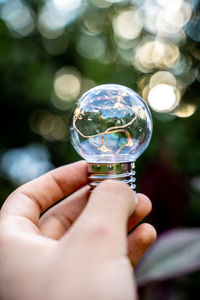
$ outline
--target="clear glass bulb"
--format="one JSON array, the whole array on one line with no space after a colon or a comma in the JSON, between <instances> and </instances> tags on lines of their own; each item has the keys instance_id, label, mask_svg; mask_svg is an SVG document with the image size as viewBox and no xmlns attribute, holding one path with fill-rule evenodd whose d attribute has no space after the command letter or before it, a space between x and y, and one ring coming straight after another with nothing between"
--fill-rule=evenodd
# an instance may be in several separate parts
<instances>
[{"instance_id":1,"label":"clear glass bulb","mask_svg":"<svg viewBox=\"0 0 200 300\"><path fill-rule=\"evenodd\" d=\"M132 188L136 188L133 182L128 182L132 169L132 178L135 173L133 170L135 161L144 151L147 147L150 141L152 133L152 121L151 114L147 106L141 97L132 90L124 86L115 84L105 84L93 88L88 91L77 101L75 109L73 113L70 128L71 141L75 149L83 158L89 162L89 177L94 176L92 180L95 185L104 179L109 177L126 181Z\"/></svg>"}]
</instances>

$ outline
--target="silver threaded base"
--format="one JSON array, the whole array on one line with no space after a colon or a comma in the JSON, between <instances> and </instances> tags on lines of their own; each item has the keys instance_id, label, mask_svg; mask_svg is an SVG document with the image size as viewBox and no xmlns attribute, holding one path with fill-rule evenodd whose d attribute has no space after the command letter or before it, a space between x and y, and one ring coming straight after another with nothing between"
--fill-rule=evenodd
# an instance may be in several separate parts
<instances>
[{"instance_id":1,"label":"silver threaded base","mask_svg":"<svg viewBox=\"0 0 200 300\"><path fill-rule=\"evenodd\" d=\"M127 163L103 163L99 164L89 163L88 168L88 174L89 184L92 190L100 183L104 180L107 179L113 179L123 181L128 184L132 188L130 189L135 190L136 187L135 182L135 163L133 162L129 162Z\"/></svg>"}]
</instances>

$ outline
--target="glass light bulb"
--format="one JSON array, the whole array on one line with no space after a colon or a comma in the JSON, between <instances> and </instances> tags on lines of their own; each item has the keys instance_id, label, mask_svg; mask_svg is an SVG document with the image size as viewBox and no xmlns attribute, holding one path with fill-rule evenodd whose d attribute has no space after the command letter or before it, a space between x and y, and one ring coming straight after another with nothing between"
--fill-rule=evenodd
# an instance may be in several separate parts
<instances>
[{"instance_id":1,"label":"glass light bulb","mask_svg":"<svg viewBox=\"0 0 200 300\"><path fill-rule=\"evenodd\" d=\"M134 164L136 160L144 151L147 147L150 141L152 133L152 121L151 114L147 106L141 97L131 89L121 85L113 84L105 84L93 88L88 91L77 101L76 106L71 119L70 130L71 141L78 154L89 162L89 180L92 187L95 187L98 183L107 178L119 179L125 181L134 189L135 187L135 177Z\"/></svg>"}]
</instances>

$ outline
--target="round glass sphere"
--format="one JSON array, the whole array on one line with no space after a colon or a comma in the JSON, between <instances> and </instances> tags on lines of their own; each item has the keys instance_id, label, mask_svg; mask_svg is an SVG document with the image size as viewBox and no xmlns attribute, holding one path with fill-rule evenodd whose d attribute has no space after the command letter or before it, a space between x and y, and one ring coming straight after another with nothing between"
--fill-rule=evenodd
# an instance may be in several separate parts
<instances>
[{"instance_id":1,"label":"round glass sphere","mask_svg":"<svg viewBox=\"0 0 200 300\"><path fill-rule=\"evenodd\" d=\"M151 114L147 106L141 97L132 90L124 86L115 84L105 84L93 88L86 92L77 102L72 117L70 125L70 130L71 142L78 153L86 160L90 163L115 163L134 162L144 151L147 147L150 141L152 133L152 121Z\"/></svg>"}]
</instances>

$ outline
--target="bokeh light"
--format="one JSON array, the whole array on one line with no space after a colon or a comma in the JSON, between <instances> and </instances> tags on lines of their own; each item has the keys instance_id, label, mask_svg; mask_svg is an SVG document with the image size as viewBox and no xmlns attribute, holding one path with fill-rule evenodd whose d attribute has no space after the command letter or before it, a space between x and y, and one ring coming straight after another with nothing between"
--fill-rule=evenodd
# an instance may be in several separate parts
<instances>
[{"instance_id":1,"label":"bokeh light","mask_svg":"<svg viewBox=\"0 0 200 300\"><path fill-rule=\"evenodd\" d=\"M50 7L46 6L44 6L40 11L38 18L38 28L42 35L47 38L54 38L58 37L63 34L64 30L65 23L65 19L62 15L61 17L59 12L54 10Z\"/></svg>"},{"instance_id":2,"label":"bokeh light","mask_svg":"<svg viewBox=\"0 0 200 300\"><path fill-rule=\"evenodd\" d=\"M178 46L172 44L168 44L162 41L163 40L156 39L158 40L148 40L140 43L137 48L134 63L136 62L137 64L141 66L144 71L149 72L158 67L161 68L172 68L176 65L180 58L180 52Z\"/></svg>"},{"instance_id":3,"label":"bokeh light","mask_svg":"<svg viewBox=\"0 0 200 300\"><path fill-rule=\"evenodd\" d=\"M77 69L69 67L63 67L56 73L54 83L54 88L55 94L57 97L57 105L59 108L59 102L60 102L65 105L64 106L68 107L74 99L75 100L76 100L80 92L81 88L81 78L80 74Z\"/></svg>"},{"instance_id":4,"label":"bokeh light","mask_svg":"<svg viewBox=\"0 0 200 300\"><path fill-rule=\"evenodd\" d=\"M183 0L175 0L172 2L173 1L163 0L156 0L159 5L164 8L170 9L171 8L172 10L176 10L180 9L181 6L183 2Z\"/></svg>"},{"instance_id":5,"label":"bokeh light","mask_svg":"<svg viewBox=\"0 0 200 300\"><path fill-rule=\"evenodd\" d=\"M19 0L14 0L16 1L9 1L2 7L1 16L2 18L6 23L10 31L14 36L19 37L24 37L28 35L33 31L35 27L34 20L33 11L23 2Z\"/></svg>"},{"instance_id":6,"label":"bokeh light","mask_svg":"<svg viewBox=\"0 0 200 300\"><path fill-rule=\"evenodd\" d=\"M157 84L149 91L148 98L148 102L152 109L158 112L169 112L173 110L177 105L179 100L180 100L180 96L176 88L172 86L167 84Z\"/></svg>"},{"instance_id":7,"label":"bokeh light","mask_svg":"<svg viewBox=\"0 0 200 300\"><path fill-rule=\"evenodd\" d=\"M179 108L175 110L174 114L179 117L183 118L187 118L192 116L195 112L197 108L195 104L182 104Z\"/></svg>"},{"instance_id":8,"label":"bokeh light","mask_svg":"<svg viewBox=\"0 0 200 300\"><path fill-rule=\"evenodd\" d=\"M40 135L45 139L51 141L66 141L68 137L66 122L61 116L57 115L54 114L47 110L41 109L39 109L32 112L29 119L29 125L32 131Z\"/></svg>"},{"instance_id":9,"label":"bokeh light","mask_svg":"<svg viewBox=\"0 0 200 300\"><path fill-rule=\"evenodd\" d=\"M158 34L162 35L171 34L175 34L181 30L183 26L185 26L190 19L192 12L192 10L190 6L187 2L183 1L175 1L175 3L182 4L179 8L174 5L174 1L172 6L172 2L168 1L166 6L164 6L164 10L161 11L157 21L157 28Z\"/></svg>"},{"instance_id":10,"label":"bokeh light","mask_svg":"<svg viewBox=\"0 0 200 300\"><path fill-rule=\"evenodd\" d=\"M82 0L52 0L53 4L55 8L56 9L62 12L72 12L80 9L82 4Z\"/></svg>"},{"instance_id":11,"label":"bokeh light","mask_svg":"<svg viewBox=\"0 0 200 300\"><path fill-rule=\"evenodd\" d=\"M186 31L187 35L193 40L199 42L200 40L200 16L195 16L189 23L187 26Z\"/></svg>"},{"instance_id":12,"label":"bokeh light","mask_svg":"<svg viewBox=\"0 0 200 300\"><path fill-rule=\"evenodd\" d=\"M84 34L82 34L79 39L78 43L77 44L77 50L80 54L82 56L85 58L90 59L96 59L103 55L105 53L106 47L105 40L103 37L97 36L91 36Z\"/></svg>"},{"instance_id":13,"label":"bokeh light","mask_svg":"<svg viewBox=\"0 0 200 300\"><path fill-rule=\"evenodd\" d=\"M86 29L85 32L86 34L91 35L96 35L102 32L103 32L104 25L105 19L105 15L100 13L99 11L96 11L92 14L90 14L85 17L83 21L84 24Z\"/></svg>"},{"instance_id":14,"label":"bokeh light","mask_svg":"<svg viewBox=\"0 0 200 300\"><path fill-rule=\"evenodd\" d=\"M192 188L198 192L200 193L200 176L195 176L197 177L192 178L190 183Z\"/></svg>"},{"instance_id":15,"label":"bokeh light","mask_svg":"<svg viewBox=\"0 0 200 300\"><path fill-rule=\"evenodd\" d=\"M48 149L44 145L40 144L31 144L21 148L17 148L8 150L2 157L0 162L2 171L4 175L8 177L15 185L24 184L24 183L33 179L39 176L53 168L53 164L50 161L50 155Z\"/></svg>"},{"instance_id":16,"label":"bokeh light","mask_svg":"<svg viewBox=\"0 0 200 300\"><path fill-rule=\"evenodd\" d=\"M177 36L178 37L182 36L184 38L182 34L182 28L187 24L191 17L192 13L192 9L189 3L185 1L181 0L169 1L162 0L158 1L145 1L145 4L143 6L141 5L145 15L145 27L149 32L157 35L161 37L167 37L172 39L178 42Z\"/></svg>"},{"instance_id":17,"label":"bokeh light","mask_svg":"<svg viewBox=\"0 0 200 300\"><path fill-rule=\"evenodd\" d=\"M143 17L141 12L139 9L135 10L131 9L129 10L123 11L119 13L119 14L113 21L113 26L115 34L118 35L118 36L128 40L134 39L138 37L141 31L143 24Z\"/></svg>"},{"instance_id":18,"label":"bokeh light","mask_svg":"<svg viewBox=\"0 0 200 300\"><path fill-rule=\"evenodd\" d=\"M38 18L38 28L42 35L47 38L55 38L63 34L64 30L64 27L68 25L76 19L79 15L81 13L83 1L81 0L51 0L46 2L44 5L40 10Z\"/></svg>"},{"instance_id":19,"label":"bokeh light","mask_svg":"<svg viewBox=\"0 0 200 300\"><path fill-rule=\"evenodd\" d=\"M200 64L199 64L196 69L196 77L199 82L200 82Z\"/></svg>"},{"instance_id":20,"label":"bokeh light","mask_svg":"<svg viewBox=\"0 0 200 300\"><path fill-rule=\"evenodd\" d=\"M154 73L150 79L150 83L149 81L150 88L153 88L155 85L160 84L167 84L172 86L176 86L176 80L175 76L171 73L166 71L159 71L155 73Z\"/></svg>"}]
</instances>

